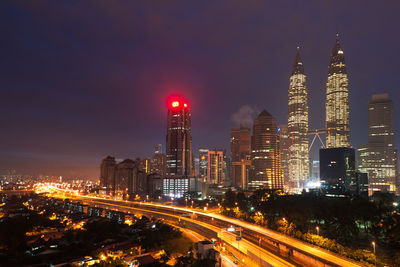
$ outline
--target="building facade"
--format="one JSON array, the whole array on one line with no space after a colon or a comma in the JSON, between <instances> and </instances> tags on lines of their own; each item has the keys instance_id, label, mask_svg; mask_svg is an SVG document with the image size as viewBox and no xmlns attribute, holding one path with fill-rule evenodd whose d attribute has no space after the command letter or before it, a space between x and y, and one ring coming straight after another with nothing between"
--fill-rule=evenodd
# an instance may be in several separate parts
<instances>
[{"instance_id":1,"label":"building facade","mask_svg":"<svg viewBox=\"0 0 400 267\"><path fill-rule=\"evenodd\" d=\"M291 72L289 89L288 94L288 130L289 144L288 169L289 189L294 190L300 190L304 187L305 183L309 178L309 156L308 133L308 96L306 84L306 76L304 72L304 68L298 48Z\"/></svg>"},{"instance_id":2,"label":"building facade","mask_svg":"<svg viewBox=\"0 0 400 267\"><path fill-rule=\"evenodd\" d=\"M122 194L127 193L128 191L128 187L130 183L129 180L132 180L133 183L135 183L134 178L135 180L135 168L137 168L137 163L134 161L130 159L126 159L116 165L116 177L115 190Z\"/></svg>"},{"instance_id":3,"label":"building facade","mask_svg":"<svg viewBox=\"0 0 400 267\"><path fill-rule=\"evenodd\" d=\"M251 139L250 128L242 125L241 124L239 128L232 128L230 132L230 138L231 158L232 162L237 162L241 160L242 159L246 158L247 155L251 155L250 154Z\"/></svg>"},{"instance_id":4,"label":"building facade","mask_svg":"<svg viewBox=\"0 0 400 267\"><path fill-rule=\"evenodd\" d=\"M104 187L108 190L115 190L115 182L116 166L116 162L114 157L108 156L102 160L100 168L100 187Z\"/></svg>"},{"instance_id":5,"label":"building facade","mask_svg":"<svg viewBox=\"0 0 400 267\"><path fill-rule=\"evenodd\" d=\"M187 177L192 174L192 152L191 145L192 147L191 126L191 115L188 104L180 99L175 99L169 103L168 108L167 134L166 141L166 159L167 167L166 176L172 176Z\"/></svg>"},{"instance_id":6,"label":"building facade","mask_svg":"<svg viewBox=\"0 0 400 267\"><path fill-rule=\"evenodd\" d=\"M219 151L217 150L211 151L212 150L208 151L208 159L207 178L207 182L210 184L217 184L222 185L224 181L223 171L224 159L224 155L223 151Z\"/></svg>"},{"instance_id":7,"label":"building facade","mask_svg":"<svg viewBox=\"0 0 400 267\"><path fill-rule=\"evenodd\" d=\"M279 134L279 143L280 153L281 167L283 175L283 179L284 187L285 191L290 191L291 188L289 182L289 141L290 143L288 132L288 126L286 125L279 125L278 136Z\"/></svg>"},{"instance_id":8,"label":"building facade","mask_svg":"<svg viewBox=\"0 0 400 267\"><path fill-rule=\"evenodd\" d=\"M319 153L320 159L320 177L321 187L327 195L338 196L343 196L348 193L355 192L357 191L357 178L355 168L355 150L351 148L342 147L340 148L332 148L320 149Z\"/></svg>"},{"instance_id":9,"label":"building facade","mask_svg":"<svg viewBox=\"0 0 400 267\"><path fill-rule=\"evenodd\" d=\"M266 110L263 110L254 121L253 129L253 133L251 141L251 162L252 166L250 178L248 185L248 189L257 189L261 188L274 189L283 189L283 179L280 164L279 142L276 121Z\"/></svg>"},{"instance_id":10,"label":"building facade","mask_svg":"<svg viewBox=\"0 0 400 267\"><path fill-rule=\"evenodd\" d=\"M347 70L345 62L344 53L340 45L338 35L337 35L335 44L331 53L330 64L328 70L328 77L326 85L326 127L327 131L326 144L328 148L345 147L349 147L350 145L349 107L349 102L348 81Z\"/></svg>"},{"instance_id":11,"label":"building facade","mask_svg":"<svg viewBox=\"0 0 400 267\"><path fill-rule=\"evenodd\" d=\"M393 110L393 103L391 99L389 99L388 94L380 94L374 95L368 105L368 143L358 147L358 171L368 174L369 182L369 188L371 192L376 191L383 191L396 192L397 186L398 167L397 166L397 151L394 144Z\"/></svg>"},{"instance_id":12,"label":"building facade","mask_svg":"<svg viewBox=\"0 0 400 267\"><path fill-rule=\"evenodd\" d=\"M230 137L231 159L231 182L232 186L241 188L246 189L249 178L249 174L251 163L250 159L251 147L251 139L250 128L242 125L238 128L232 128L230 132Z\"/></svg>"},{"instance_id":13,"label":"building facade","mask_svg":"<svg viewBox=\"0 0 400 267\"><path fill-rule=\"evenodd\" d=\"M244 159L239 160L241 161L232 162L232 186L239 188L246 189L248 184L251 168L251 162L250 155L249 155Z\"/></svg>"},{"instance_id":14,"label":"building facade","mask_svg":"<svg viewBox=\"0 0 400 267\"><path fill-rule=\"evenodd\" d=\"M206 182L207 178L208 160L208 155L209 149L206 149L202 148L204 149L199 149L199 175L201 179L202 177L203 182Z\"/></svg>"}]
</instances>

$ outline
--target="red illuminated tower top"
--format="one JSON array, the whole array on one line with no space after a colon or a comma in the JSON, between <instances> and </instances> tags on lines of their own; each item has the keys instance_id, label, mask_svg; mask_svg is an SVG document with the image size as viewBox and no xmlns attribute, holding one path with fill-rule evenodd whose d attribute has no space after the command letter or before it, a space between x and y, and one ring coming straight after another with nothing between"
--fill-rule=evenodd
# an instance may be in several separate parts
<instances>
[{"instance_id":1,"label":"red illuminated tower top","mask_svg":"<svg viewBox=\"0 0 400 267\"><path fill-rule=\"evenodd\" d=\"M192 152L191 147L192 143L191 134L191 115L188 103L180 97L173 97L168 102L168 118L167 127L166 148L167 176L186 177L191 175L192 167Z\"/></svg>"}]
</instances>

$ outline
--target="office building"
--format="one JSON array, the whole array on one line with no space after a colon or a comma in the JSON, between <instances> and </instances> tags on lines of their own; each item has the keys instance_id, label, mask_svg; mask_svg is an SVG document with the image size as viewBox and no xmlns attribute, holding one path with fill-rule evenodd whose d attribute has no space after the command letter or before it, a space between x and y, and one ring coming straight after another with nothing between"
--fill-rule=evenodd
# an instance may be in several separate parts
<instances>
[{"instance_id":1,"label":"office building","mask_svg":"<svg viewBox=\"0 0 400 267\"><path fill-rule=\"evenodd\" d=\"M175 198L179 198L184 196L184 194L190 190L189 178L185 177L165 177L167 178L163 178L163 195Z\"/></svg>"},{"instance_id":2,"label":"office building","mask_svg":"<svg viewBox=\"0 0 400 267\"><path fill-rule=\"evenodd\" d=\"M205 183L207 179L208 159L208 155L209 149L206 149L202 148L204 149L199 149L199 174L200 178L202 178Z\"/></svg>"},{"instance_id":3,"label":"office building","mask_svg":"<svg viewBox=\"0 0 400 267\"><path fill-rule=\"evenodd\" d=\"M166 158L167 168L166 175L170 176L187 177L192 175L192 152L191 145L192 147L191 126L191 115L188 103L180 99L175 99L169 103L168 108L167 133L166 142Z\"/></svg>"},{"instance_id":4,"label":"office building","mask_svg":"<svg viewBox=\"0 0 400 267\"><path fill-rule=\"evenodd\" d=\"M349 102L348 81L347 72L343 50L339 42L339 38L337 34L335 44L332 50L328 72L328 77L326 85L326 130L327 128L326 144L328 148L346 147L350 147L350 137L349 114Z\"/></svg>"},{"instance_id":5,"label":"office building","mask_svg":"<svg viewBox=\"0 0 400 267\"><path fill-rule=\"evenodd\" d=\"M157 174L163 177L166 175L166 156L162 151L161 145L160 144L156 146L155 152L151 161L151 173L153 174Z\"/></svg>"},{"instance_id":6,"label":"office building","mask_svg":"<svg viewBox=\"0 0 400 267\"><path fill-rule=\"evenodd\" d=\"M239 188L246 189L248 184L251 168L251 162L250 155L247 155L245 159L241 159L240 161L232 162L232 186Z\"/></svg>"},{"instance_id":7,"label":"office building","mask_svg":"<svg viewBox=\"0 0 400 267\"><path fill-rule=\"evenodd\" d=\"M231 185L235 187L243 188L247 188L247 184L249 177L249 173L251 162L249 158L251 151L251 139L250 128L249 128L240 124L240 128L232 128L230 132L231 163L231 171L230 175L231 179Z\"/></svg>"},{"instance_id":8,"label":"office building","mask_svg":"<svg viewBox=\"0 0 400 267\"><path fill-rule=\"evenodd\" d=\"M230 138L231 158L232 162L238 162L242 159L245 159L247 155L250 155L251 136L250 132L250 128L242 125L241 124L239 128L232 128L230 134Z\"/></svg>"},{"instance_id":9,"label":"office building","mask_svg":"<svg viewBox=\"0 0 400 267\"><path fill-rule=\"evenodd\" d=\"M295 191L301 191L309 177L309 158L308 135L308 105L306 81L306 76L304 72L304 68L303 63L300 57L299 49L298 48L291 72L289 89L288 94L288 126L287 124L289 141L288 148L288 180L289 189Z\"/></svg>"},{"instance_id":10,"label":"office building","mask_svg":"<svg viewBox=\"0 0 400 267\"><path fill-rule=\"evenodd\" d=\"M100 186L112 191L115 190L115 181L116 163L115 158L110 156L108 156L102 160L100 168Z\"/></svg>"},{"instance_id":11,"label":"office building","mask_svg":"<svg viewBox=\"0 0 400 267\"><path fill-rule=\"evenodd\" d=\"M223 151L215 150L209 150L208 153L208 157L207 178L207 183L212 184L217 184L222 185L224 181L223 170L223 163L224 163L223 159L224 155L223 156Z\"/></svg>"},{"instance_id":12,"label":"office building","mask_svg":"<svg viewBox=\"0 0 400 267\"><path fill-rule=\"evenodd\" d=\"M154 154L161 154L162 152L162 144L158 144L155 146L155 150Z\"/></svg>"},{"instance_id":13,"label":"office building","mask_svg":"<svg viewBox=\"0 0 400 267\"><path fill-rule=\"evenodd\" d=\"M289 142L290 142L288 133L288 129L287 125L279 125L278 131L279 143L279 149L281 164L280 162L283 178L284 187L285 191L290 191L291 187L289 185Z\"/></svg>"},{"instance_id":14,"label":"office building","mask_svg":"<svg viewBox=\"0 0 400 267\"><path fill-rule=\"evenodd\" d=\"M397 151L395 148L394 139L393 116L393 103L391 99L389 99L388 94L378 94L372 96L372 100L368 103L368 143L358 147L358 170L368 174L370 194L376 191L386 191L395 193L397 185L396 181L398 176L397 157Z\"/></svg>"},{"instance_id":15,"label":"office building","mask_svg":"<svg viewBox=\"0 0 400 267\"><path fill-rule=\"evenodd\" d=\"M320 149L319 153L320 161L320 177L321 187L324 191L326 195L331 196L345 196L346 194L353 193L357 191L357 180L355 168L355 153L354 149L350 148L343 147L341 148L332 148Z\"/></svg>"},{"instance_id":16,"label":"office building","mask_svg":"<svg viewBox=\"0 0 400 267\"><path fill-rule=\"evenodd\" d=\"M283 189L283 177L280 165L280 159L279 142L276 121L266 110L263 110L254 121L252 138L251 141L251 165L252 163L251 173L248 185L248 189L257 189L261 188L274 189Z\"/></svg>"}]
</instances>

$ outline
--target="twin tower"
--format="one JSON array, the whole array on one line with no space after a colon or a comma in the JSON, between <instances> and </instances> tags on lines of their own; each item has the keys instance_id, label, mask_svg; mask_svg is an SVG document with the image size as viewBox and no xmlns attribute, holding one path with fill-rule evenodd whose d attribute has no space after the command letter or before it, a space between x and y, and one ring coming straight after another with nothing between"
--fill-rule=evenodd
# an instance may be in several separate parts
<instances>
[{"instance_id":1,"label":"twin tower","mask_svg":"<svg viewBox=\"0 0 400 267\"><path fill-rule=\"evenodd\" d=\"M304 72L304 68L298 49L291 73L288 95L288 137L289 141L288 154L288 172L289 188L302 188L309 177L309 142L308 135L309 125L308 106L306 82L306 76ZM345 147L350 147L349 108L348 80L343 50L340 45L338 36L337 34L335 44L332 50L328 70L328 76L326 86L326 99L325 103L326 111L326 122L324 131L326 134L326 144L327 148Z\"/></svg>"}]
</instances>

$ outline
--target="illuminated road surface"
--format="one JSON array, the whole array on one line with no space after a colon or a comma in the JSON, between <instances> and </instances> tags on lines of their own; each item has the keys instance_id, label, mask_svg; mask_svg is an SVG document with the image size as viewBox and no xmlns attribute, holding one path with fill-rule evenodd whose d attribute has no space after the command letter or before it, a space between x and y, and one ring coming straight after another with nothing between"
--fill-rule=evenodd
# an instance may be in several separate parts
<instances>
[{"instance_id":1,"label":"illuminated road surface","mask_svg":"<svg viewBox=\"0 0 400 267\"><path fill-rule=\"evenodd\" d=\"M168 217L174 217L179 220L184 220L206 228L212 230L217 233L220 233L219 236L223 242L227 243L238 249L238 250L247 255L249 250L255 255L259 255L266 262L272 266L296 266L263 249L244 239L239 242L235 240L237 236L231 233L223 232L224 229L208 224L203 222L180 216L162 212L158 211L151 211L144 209L133 207L127 206L123 201L121 204L117 204L105 203L101 201L94 199L86 199L85 201L89 203L105 206L117 208L123 211L137 211L147 213L162 215ZM80 197L74 197L77 199L83 199Z\"/></svg>"},{"instance_id":2,"label":"illuminated road surface","mask_svg":"<svg viewBox=\"0 0 400 267\"><path fill-rule=\"evenodd\" d=\"M246 222L224 216L219 214L202 212L200 211L187 208L158 204L159 203L140 202L139 205L146 206L158 207L166 209L182 211L183 212L199 214L224 221L241 227L247 229L249 229L263 235L276 240L283 244L287 244L295 248L299 251L303 251L322 259L328 260L329 261L336 265L353 267L358 266L364 266L360 263L358 263L340 256L323 249L312 246L306 243L280 233ZM80 196L76 193L75 197L85 199L114 201L121 204L126 203L123 201L113 200L90 196ZM47 190L60 191L71 193L70 191L52 186L47 186ZM131 207L124 206L119 207L129 208ZM200 224L197 220L195 223ZM105 204L114 205L107 203ZM155 211L150 212L156 213ZM245 247L248 249L249 246Z\"/></svg>"}]
</instances>

